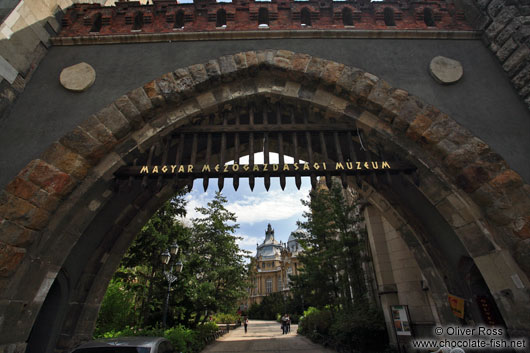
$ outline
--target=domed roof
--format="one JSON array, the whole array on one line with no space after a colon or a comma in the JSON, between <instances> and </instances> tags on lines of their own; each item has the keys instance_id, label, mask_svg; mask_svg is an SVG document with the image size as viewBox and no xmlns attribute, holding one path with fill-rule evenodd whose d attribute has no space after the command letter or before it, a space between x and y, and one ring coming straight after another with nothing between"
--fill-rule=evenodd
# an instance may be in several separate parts
<instances>
[{"instance_id":1,"label":"domed roof","mask_svg":"<svg viewBox=\"0 0 530 353\"><path fill-rule=\"evenodd\" d=\"M307 231L302 228L299 225L298 227L295 231L291 232L290 237L289 235L288 243L292 242L293 241L297 241L296 236L296 234L307 234Z\"/></svg>"},{"instance_id":2,"label":"domed roof","mask_svg":"<svg viewBox=\"0 0 530 353\"><path fill-rule=\"evenodd\" d=\"M262 257L269 258L279 256L281 252L282 245L274 237L274 231L269 223L266 232L266 237L262 244L257 246L257 252L256 257Z\"/></svg>"}]
</instances>

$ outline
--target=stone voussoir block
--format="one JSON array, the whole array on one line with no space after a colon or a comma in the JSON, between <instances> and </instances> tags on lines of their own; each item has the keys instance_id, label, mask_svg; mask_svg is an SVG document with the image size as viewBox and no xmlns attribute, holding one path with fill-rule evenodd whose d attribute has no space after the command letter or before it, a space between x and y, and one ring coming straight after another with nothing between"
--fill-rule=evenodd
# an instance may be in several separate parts
<instances>
[{"instance_id":1,"label":"stone voussoir block","mask_svg":"<svg viewBox=\"0 0 530 353\"><path fill-rule=\"evenodd\" d=\"M382 80L378 80L371 90L368 96L364 102L363 106L375 114L379 113L386 102L390 97L392 92L392 88L386 81Z\"/></svg>"},{"instance_id":2,"label":"stone voussoir block","mask_svg":"<svg viewBox=\"0 0 530 353\"><path fill-rule=\"evenodd\" d=\"M513 77L524 64L526 60L530 55L530 50L527 45L522 44L511 54L503 64L503 68L508 74L508 76Z\"/></svg>"},{"instance_id":3,"label":"stone voussoir block","mask_svg":"<svg viewBox=\"0 0 530 353\"><path fill-rule=\"evenodd\" d=\"M342 64L335 62L329 62L324 68L324 70L321 77L322 79L322 83L325 85L332 86L334 87L337 83L341 76L343 71L346 66Z\"/></svg>"},{"instance_id":4,"label":"stone voussoir block","mask_svg":"<svg viewBox=\"0 0 530 353\"><path fill-rule=\"evenodd\" d=\"M161 101L164 102L163 96L158 92L155 81L152 81L141 87L133 90L126 94L127 96L140 112L144 120L148 120L152 117L150 113L155 105Z\"/></svg>"},{"instance_id":5,"label":"stone voussoir block","mask_svg":"<svg viewBox=\"0 0 530 353\"><path fill-rule=\"evenodd\" d=\"M309 78L314 80L318 83L321 79L322 75L324 72L327 65L331 63L330 61L316 57L312 57L310 61L307 66L305 73Z\"/></svg>"},{"instance_id":6,"label":"stone voussoir block","mask_svg":"<svg viewBox=\"0 0 530 353\"><path fill-rule=\"evenodd\" d=\"M40 189L40 187L32 182L24 178L17 176L7 185L5 190L10 193L24 200L29 201L35 196Z\"/></svg>"},{"instance_id":7,"label":"stone voussoir block","mask_svg":"<svg viewBox=\"0 0 530 353\"><path fill-rule=\"evenodd\" d=\"M215 107L217 102L214 95L212 92L211 92L205 92L205 93L198 95L196 99L201 109L206 110L211 109L214 105Z\"/></svg>"},{"instance_id":8,"label":"stone voussoir block","mask_svg":"<svg viewBox=\"0 0 530 353\"><path fill-rule=\"evenodd\" d=\"M16 247L0 242L0 277L7 277L14 273L23 259L26 253L26 250L22 248Z\"/></svg>"},{"instance_id":9,"label":"stone voussoir block","mask_svg":"<svg viewBox=\"0 0 530 353\"><path fill-rule=\"evenodd\" d=\"M175 75L171 72L163 75L155 80L157 90L163 97L165 102L178 103L182 101L181 91L177 89L177 85ZM187 82L189 87L193 86L191 76L190 75L186 81L186 75L182 75L183 82Z\"/></svg>"},{"instance_id":10,"label":"stone voussoir block","mask_svg":"<svg viewBox=\"0 0 530 353\"><path fill-rule=\"evenodd\" d=\"M132 128L135 130L139 129L143 125L143 121L142 116L140 112L137 108L126 95L123 95L114 102L114 103L118 109L129 122Z\"/></svg>"},{"instance_id":11,"label":"stone voussoir block","mask_svg":"<svg viewBox=\"0 0 530 353\"><path fill-rule=\"evenodd\" d=\"M233 55L226 55L224 56L223 56L218 59L220 72L221 72L221 80L224 82L230 82L234 80L237 72L237 68L235 60Z\"/></svg>"},{"instance_id":12,"label":"stone voussoir block","mask_svg":"<svg viewBox=\"0 0 530 353\"><path fill-rule=\"evenodd\" d=\"M93 165L97 163L101 159L105 152L105 145L90 135L80 127L77 127L62 137L59 141L60 143L74 152L79 154L84 157L87 161Z\"/></svg>"},{"instance_id":13,"label":"stone voussoir block","mask_svg":"<svg viewBox=\"0 0 530 353\"><path fill-rule=\"evenodd\" d=\"M194 79L187 68L182 68L174 71L172 76L174 79L174 86L169 87L174 90L173 94L170 93L173 98L175 94L179 94L185 97L189 97L196 92L196 87L194 83ZM172 101L180 102L177 96Z\"/></svg>"},{"instance_id":14,"label":"stone voussoir block","mask_svg":"<svg viewBox=\"0 0 530 353\"><path fill-rule=\"evenodd\" d=\"M246 55L244 52L240 52L233 55L234 60L236 67L237 72L240 73L240 74L245 72L248 67L247 66L247 60Z\"/></svg>"},{"instance_id":15,"label":"stone voussoir block","mask_svg":"<svg viewBox=\"0 0 530 353\"><path fill-rule=\"evenodd\" d=\"M383 105L380 114L379 112L379 117L385 121L392 123L394 119L398 114L401 107L409 95L407 91L400 89L394 89L390 96L387 100Z\"/></svg>"},{"instance_id":16,"label":"stone voussoir block","mask_svg":"<svg viewBox=\"0 0 530 353\"><path fill-rule=\"evenodd\" d=\"M285 50L278 50L273 60L274 64L274 66L278 68L280 70L291 70L292 68L292 59L295 53L291 51Z\"/></svg>"},{"instance_id":17,"label":"stone voussoir block","mask_svg":"<svg viewBox=\"0 0 530 353\"><path fill-rule=\"evenodd\" d=\"M200 90L201 90L207 87L209 79L208 74L204 65L205 64L196 64L191 66L190 67L189 65L188 70L193 80L193 84Z\"/></svg>"},{"instance_id":18,"label":"stone voussoir block","mask_svg":"<svg viewBox=\"0 0 530 353\"><path fill-rule=\"evenodd\" d=\"M421 113L417 114L414 120L410 124L406 132L406 136L413 141L418 141L424 132L432 125L432 121L429 115L422 111Z\"/></svg>"},{"instance_id":19,"label":"stone voussoir block","mask_svg":"<svg viewBox=\"0 0 530 353\"><path fill-rule=\"evenodd\" d=\"M515 18L514 20L501 31L492 44L494 44L500 47L502 47L509 39L513 38L512 36L520 29L522 25L522 21L518 18Z\"/></svg>"},{"instance_id":20,"label":"stone voussoir block","mask_svg":"<svg viewBox=\"0 0 530 353\"><path fill-rule=\"evenodd\" d=\"M301 77L305 73L312 58L313 57L307 54L296 53L293 57L291 61L292 73L291 72L292 78L297 78Z\"/></svg>"},{"instance_id":21,"label":"stone voussoir block","mask_svg":"<svg viewBox=\"0 0 530 353\"><path fill-rule=\"evenodd\" d=\"M415 96L409 95L403 101L400 108L397 113L392 122L392 130L398 133L405 133L409 126L414 120L417 115L423 110L424 104L417 98Z\"/></svg>"},{"instance_id":22,"label":"stone voussoir block","mask_svg":"<svg viewBox=\"0 0 530 353\"><path fill-rule=\"evenodd\" d=\"M446 115L442 113L436 119L423 133L420 139L421 143L425 145L434 145L438 143L444 139L449 135L456 123Z\"/></svg>"},{"instance_id":23,"label":"stone voussoir block","mask_svg":"<svg viewBox=\"0 0 530 353\"><path fill-rule=\"evenodd\" d=\"M4 243L12 246L24 248L28 247L38 236L38 232L32 230L24 227L11 221L3 218L0 222L0 243Z\"/></svg>"},{"instance_id":24,"label":"stone voussoir block","mask_svg":"<svg viewBox=\"0 0 530 353\"><path fill-rule=\"evenodd\" d=\"M478 189L485 183L490 180L491 176L487 167L483 163L479 162L474 162L464 167L456 177L456 183L458 187L459 187L467 193L473 193Z\"/></svg>"},{"instance_id":25,"label":"stone voussoir block","mask_svg":"<svg viewBox=\"0 0 530 353\"><path fill-rule=\"evenodd\" d=\"M512 19L516 18L519 13L518 9L514 6L508 6L502 5L497 13L499 1L497 0L493 0L489 7L488 6L488 11L493 19L493 21L487 29L486 28L485 35L489 38L487 39L493 40L505 27ZM495 10L490 12L490 7ZM501 0L503 4L506 1Z\"/></svg>"},{"instance_id":26,"label":"stone voussoir block","mask_svg":"<svg viewBox=\"0 0 530 353\"><path fill-rule=\"evenodd\" d=\"M51 165L40 159L37 159L30 162L19 174L20 177L24 177L50 194L55 195L59 197L63 197L70 193L70 192L77 183L77 181L68 174Z\"/></svg>"},{"instance_id":27,"label":"stone voussoir block","mask_svg":"<svg viewBox=\"0 0 530 353\"><path fill-rule=\"evenodd\" d=\"M262 50L256 51L257 58L259 67L266 67L270 68L270 67L274 66L274 58L276 54L276 50L270 49L265 49L267 50Z\"/></svg>"},{"instance_id":28,"label":"stone voussoir block","mask_svg":"<svg viewBox=\"0 0 530 353\"><path fill-rule=\"evenodd\" d=\"M504 62L518 47L518 43L517 43L511 38L509 39L508 39L496 53L497 58L502 62Z\"/></svg>"},{"instance_id":29,"label":"stone voussoir block","mask_svg":"<svg viewBox=\"0 0 530 353\"><path fill-rule=\"evenodd\" d=\"M124 137L131 131L131 127L128 120L119 110L114 103L113 103L106 107L101 110L95 115L100 122L110 131L116 140L120 140Z\"/></svg>"},{"instance_id":30,"label":"stone voussoir block","mask_svg":"<svg viewBox=\"0 0 530 353\"><path fill-rule=\"evenodd\" d=\"M117 141L110 130L94 115L93 115L83 121L80 125L81 128L92 137L103 144L105 150L109 150L114 147Z\"/></svg>"},{"instance_id":31,"label":"stone voussoir block","mask_svg":"<svg viewBox=\"0 0 530 353\"><path fill-rule=\"evenodd\" d=\"M374 86L376 85L379 80L379 78L369 73L365 72L360 75L357 75L352 85L350 92L350 96L354 101L358 101L360 104L364 104Z\"/></svg>"},{"instance_id":32,"label":"stone voussoir block","mask_svg":"<svg viewBox=\"0 0 530 353\"><path fill-rule=\"evenodd\" d=\"M493 178L489 183L493 188L500 191L513 189L522 187L524 183L520 175L514 171L510 169L506 169Z\"/></svg>"},{"instance_id":33,"label":"stone voussoir block","mask_svg":"<svg viewBox=\"0 0 530 353\"><path fill-rule=\"evenodd\" d=\"M127 95L140 112L144 121L149 121L154 115L152 111L152 107L162 107L165 103L165 99L158 86L156 81L151 81L143 85L140 91L135 92L138 96L134 97L130 94Z\"/></svg>"},{"instance_id":34,"label":"stone voussoir block","mask_svg":"<svg viewBox=\"0 0 530 353\"><path fill-rule=\"evenodd\" d=\"M474 146L470 144L466 144L464 145L458 145L457 144L458 148L447 155L443 162L443 163L451 173L457 173L465 167L469 165L478 159L478 153Z\"/></svg>"},{"instance_id":35,"label":"stone voussoir block","mask_svg":"<svg viewBox=\"0 0 530 353\"><path fill-rule=\"evenodd\" d=\"M353 67L345 66L340 75L336 83L335 89L336 93L343 94L347 96L352 89L353 83L356 81L357 77L363 73L363 71L359 69Z\"/></svg>"},{"instance_id":36,"label":"stone voussoir block","mask_svg":"<svg viewBox=\"0 0 530 353\"><path fill-rule=\"evenodd\" d=\"M82 180L87 174L90 167L89 162L79 154L72 151L58 142L54 142L39 158L54 166L66 173L71 175L78 180Z\"/></svg>"},{"instance_id":37,"label":"stone voussoir block","mask_svg":"<svg viewBox=\"0 0 530 353\"><path fill-rule=\"evenodd\" d=\"M244 53L246 59L246 63L248 72L251 76L257 74L259 65L257 56L256 52L252 51L248 51Z\"/></svg>"},{"instance_id":38,"label":"stone voussoir block","mask_svg":"<svg viewBox=\"0 0 530 353\"><path fill-rule=\"evenodd\" d=\"M3 192L0 196L0 217L10 220L24 227L34 230L42 230L48 221L50 216L50 213L43 209L39 208L28 201L19 198L7 192Z\"/></svg>"}]
</instances>

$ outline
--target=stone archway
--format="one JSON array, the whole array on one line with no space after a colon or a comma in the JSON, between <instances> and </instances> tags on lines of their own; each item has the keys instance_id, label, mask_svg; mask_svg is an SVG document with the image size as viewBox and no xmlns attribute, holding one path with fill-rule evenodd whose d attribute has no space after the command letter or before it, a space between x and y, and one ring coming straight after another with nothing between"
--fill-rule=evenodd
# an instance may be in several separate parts
<instances>
[{"instance_id":1,"label":"stone archway","mask_svg":"<svg viewBox=\"0 0 530 353\"><path fill-rule=\"evenodd\" d=\"M85 121L50 147L40 158L29 163L7 187L0 199L1 232L0 269L2 291L0 313L0 342L22 351L57 276L61 271L65 288L60 290L68 300L60 301L62 315L53 317L60 329L50 332L50 337L58 337L58 347L65 347L90 336L107 283L133 236L150 215L174 192L170 184L160 191L140 190L125 194L114 193L113 173L152 145L157 139L204 114L215 112L237 100L263 96L309 106L320 111L324 117L354 119L367 133L367 146L371 149L378 147L414 164L419 170L419 188L405 179L405 184L429 207L462 249L473 259L496 301L511 331L528 331L528 298L524 289L528 286L529 265L530 207L529 187L489 147L436 108L368 73L330 61L282 50L267 50L235 54L177 70L130 92ZM435 282L441 278L443 259L433 257L431 229L428 220L414 215L415 206L398 191L373 185L364 189L403 237L417 258ZM442 298L446 290L441 280L438 290L440 313L448 313Z\"/></svg>"}]
</instances>

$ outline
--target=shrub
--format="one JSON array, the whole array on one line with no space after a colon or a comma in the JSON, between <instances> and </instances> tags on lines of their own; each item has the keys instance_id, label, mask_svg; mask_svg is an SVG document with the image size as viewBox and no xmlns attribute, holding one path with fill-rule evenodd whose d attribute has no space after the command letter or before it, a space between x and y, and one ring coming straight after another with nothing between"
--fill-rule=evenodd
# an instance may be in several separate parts
<instances>
[{"instance_id":1,"label":"shrub","mask_svg":"<svg viewBox=\"0 0 530 353\"><path fill-rule=\"evenodd\" d=\"M381 311L370 307L358 307L348 311L338 312L330 329L330 334L338 344L364 352L380 352L384 350L388 343L385 322Z\"/></svg>"},{"instance_id":2,"label":"shrub","mask_svg":"<svg viewBox=\"0 0 530 353\"><path fill-rule=\"evenodd\" d=\"M205 347L205 338L218 330L217 324L210 322L203 325L200 325L194 330L185 327L181 325L170 328L164 331L160 328L143 328L127 327L119 331L108 331L96 338L108 338L132 336L165 337L171 342L176 352L191 353L199 352Z\"/></svg>"},{"instance_id":3,"label":"shrub","mask_svg":"<svg viewBox=\"0 0 530 353\"><path fill-rule=\"evenodd\" d=\"M102 302L95 330L96 335L100 335L108 331L115 330L121 330L132 324L134 320L133 307L133 293L126 291L120 281L116 280L112 280L109 284L107 291Z\"/></svg>"},{"instance_id":4,"label":"shrub","mask_svg":"<svg viewBox=\"0 0 530 353\"><path fill-rule=\"evenodd\" d=\"M181 325L168 329L164 333L164 337L168 339L172 344L175 351L180 352L196 352L202 348L201 341L197 339L198 333Z\"/></svg>"},{"instance_id":5,"label":"shrub","mask_svg":"<svg viewBox=\"0 0 530 353\"><path fill-rule=\"evenodd\" d=\"M241 318L238 314L222 313L218 313L213 316L213 319L214 323L219 324L234 324L240 320Z\"/></svg>"},{"instance_id":6,"label":"shrub","mask_svg":"<svg viewBox=\"0 0 530 353\"><path fill-rule=\"evenodd\" d=\"M329 309L319 309L312 307L305 311L303 316L300 321L298 332L306 336L316 342L342 349L347 348L350 350L366 352L380 352L384 351L388 343L386 329L383 316L379 310L365 306L359 306L348 310L341 310L334 312Z\"/></svg>"}]
</instances>

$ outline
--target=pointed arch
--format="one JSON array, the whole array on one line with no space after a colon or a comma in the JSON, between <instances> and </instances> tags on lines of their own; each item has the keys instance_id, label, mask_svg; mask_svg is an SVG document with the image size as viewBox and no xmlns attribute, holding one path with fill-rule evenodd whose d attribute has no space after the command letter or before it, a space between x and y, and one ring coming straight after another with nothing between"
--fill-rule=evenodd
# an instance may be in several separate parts
<instances>
[{"instance_id":1,"label":"pointed arch","mask_svg":"<svg viewBox=\"0 0 530 353\"><path fill-rule=\"evenodd\" d=\"M353 14L351 9L347 7L344 7L342 10L342 17L343 25L346 26L352 26L354 25L353 18Z\"/></svg>"},{"instance_id":2,"label":"pointed arch","mask_svg":"<svg viewBox=\"0 0 530 353\"><path fill-rule=\"evenodd\" d=\"M175 17L175 21L174 28L179 29L184 28L185 24L185 18L184 11L182 10L180 10L176 12Z\"/></svg>"},{"instance_id":3,"label":"pointed arch","mask_svg":"<svg viewBox=\"0 0 530 353\"><path fill-rule=\"evenodd\" d=\"M161 139L187 125L241 101L266 97L321 112L321 119L341 119L355 121L366 134L365 147L378 156L390 153L418 166L417 182L404 176L399 188L388 187L383 181L364 179L360 187L364 193L385 215L404 240L428 277L442 322L451 322L452 316L446 300L447 286L443 276L456 246L473 260L506 321L509 330L528 329L529 305L525 290L515 285L512 278L517 278L527 287L530 270L519 263L504 239L520 248L529 248L522 230L529 213L530 198L520 177L482 141L434 107L366 72L331 61L283 50L266 50L240 53L169 73L126 94L78 126L61 138L39 159L30 162L4 191L0 200L1 235L12 234L15 229L23 238L29 231L35 241L26 247L2 244L2 261L11 267L1 267L3 288L7 288L12 302L0 310L4 320L0 332L6 343L14 336L26 341L46 298L53 301L58 287L50 288L60 272L68 273L73 293L62 329L70 345L90 336L106 286L132 238L155 210L173 194L175 185L167 183L160 189L135 189L127 193L116 193L113 182L114 171L148 150ZM508 207L514 222L487 216L499 212L506 214L506 205L497 206L474 191L481 187L487 187L502 195L517 195ZM26 190L16 186L27 185L40 190L45 188L49 198L36 205ZM481 167L481 179L474 179L465 167ZM433 247L439 239L451 239L449 249ZM21 205L27 212L20 214L12 205ZM445 147L454 145L456 140L461 146L455 151ZM514 277L497 275L499 268ZM200 70L206 74L193 76L192 70ZM507 292L511 297L510 303L503 300ZM313 88L307 91L300 81Z\"/></svg>"},{"instance_id":4,"label":"pointed arch","mask_svg":"<svg viewBox=\"0 0 530 353\"><path fill-rule=\"evenodd\" d=\"M261 7L260 7L258 11L258 24L259 26L263 25L265 26L269 26L269 12L267 8Z\"/></svg>"},{"instance_id":5,"label":"pointed arch","mask_svg":"<svg viewBox=\"0 0 530 353\"><path fill-rule=\"evenodd\" d=\"M136 12L134 16L132 30L137 31L141 30L144 24L144 19L143 12L139 11L137 12Z\"/></svg>"},{"instance_id":6,"label":"pointed arch","mask_svg":"<svg viewBox=\"0 0 530 353\"><path fill-rule=\"evenodd\" d=\"M433 12L431 8L426 7L423 12L424 22L427 26L431 27L436 26L436 25Z\"/></svg>"},{"instance_id":7,"label":"pointed arch","mask_svg":"<svg viewBox=\"0 0 530 353\"><path fill-rule=\"evenodd\" d=\"M385 25L388 26L395 26L394 9L390 7L385 7L383 12Z\"/></svg>"},{"instance_id":8,"label":"pointed arch","mask_svg":"<svg viewBox=\"0 0 530 353\"><path fill-rule=\"evenodd\" d=\"M311 12L307 7L303 7L301 10L300 19L301 17L301 25L304 26L311 26Z\"/></svg>"},{"instance_id":9,"label":"pointed arch","mask_svg":"<svg viewBox=\"0 0 530 353\"><path fill-rule=\"evenodd\" d=\"M216 13L216 27L222 27L227 25L226 15L226 11L225 10L221 8L222 9L218 9Z\"/></svg>"},{"instance_id":10,"label":"pointed arch","mask_svg":"<svg viewBox=\"0 0 530 353\"><path fill-rule=\"evenodd\" d=\"M92 26L89 32L96 33L100 32L102 25L102 14L100 13L94 14Z\"/></svg>"}]
</instances>

